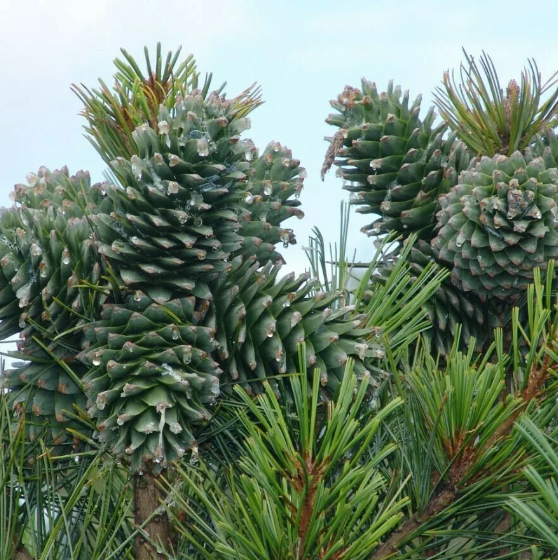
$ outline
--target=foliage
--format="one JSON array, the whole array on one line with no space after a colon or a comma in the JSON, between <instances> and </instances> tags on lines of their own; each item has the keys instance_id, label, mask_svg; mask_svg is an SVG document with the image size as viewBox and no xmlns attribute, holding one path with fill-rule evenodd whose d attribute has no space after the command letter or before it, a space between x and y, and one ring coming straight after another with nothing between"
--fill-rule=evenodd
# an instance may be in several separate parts
<instances>
[{"instance_id":1,"label":"foliage","mask_svg":"<svg viewBox=\"0 0 558 560\"><path fill-rule=\"evenodd\" d=\"M546 127L555 125L556 117L558 113L558 88L552 89L556 84L558 73L555 73L544 85L535 60L529 60L529 67L522 70L520 86L514 79L509 82L504 93L500 84L495 67L490 57L484 52L480 59L480 69L473 57L464 52L467 64L460 67L461 84L457 84L454 75L447 71L443 75L443 87L436 88L435 93L436 104L442 117L475 154L493 156L498 153L510 156L517 150L523 150L529 146L536 134L543 132ZM543 102L543 95L551 89L550 96Z\"/></svg>"},{"instance_id":2,"label":"foliage","mask_svg":"<svg viewBox=\"0 0 558 560\"><path fill-rule=\"evenodd\" d=\"M400 521L406 498L384 500L388 482L376 468L396 448L392 442L384 445L372 459L362 460L382 423L403 402L398 398L379 411L371 410L365 401L371 376L366 375L358 386L349 361L336 402L320 402L320 372L315 370L312 388L298 376L290 379L293 401L286 410L279 402L268 383L264 394L254 401L240 389L239 394L245 406L239 416L241 427L247 434L238 468L231 470L224 485L214 479L209 489L199 490L200 480L207 476L207 469L182 468L179 472L182 483L193 496L192 503L175 491L169 495L192 522L187 525L177 519L177 528L182 537L201 558L292 559L366 559L383 536ZM208 523L198 511L207 512Z\"/></svg>"},{"instance_id":3,"label":"foliage","mask_svg":"<svg viewBox=\"0 0 558 560\"><path fill-rule=\"evenodd\" d=\"M222 389L237 381L256 393L262 379L294 372L298 342L308 340L308 366L332 373L326 388L334 392L350 355L359 374L369 370L377 352L368 338L371 330L350 307L334 306L340 294L316 292L306 276L277 278L282 257L275 247L281 242L285 248L296 242L293 231L282 226L286 219L303 216L298 198L306 174L288 149L274 141L260 155L251 140L240 137L251 126L247 114L260 104L257 90L249 89L230 101L219 91L197 90L190 58L180 64L172 53L162 67L159 46L155 71L146 54L147 78L127 54L127 65L118 60L115 92L95 91L84 94L89 134L117 177L117 184L91 185L86 172L70 178L66 169L52 173L45 168L16 188L14 208L3 211L4 235L0 241L6 287L4 294L4 336L23 329L17 357L30 360L6 373L13 404L51 424L54 444L59 442L69 425L66 413L73 401L95 419L95 429L114 455L131 463L133 470L159 470L196 447L194 432L209 421Z\"/></svg>"},{"instance_id":4,"label":"foliage","mask_svg":"<svg viewBox=\"0 0 558 560\"><path fill-rule=\"evenodd\" d=\"M558 356L555 269L558 214L558 142L553 131L558 108L554 77L544 86L535 63L503 92L490 57L482 55L479 66L467 55L459 86L449 72L434 97L445 121L437 122L433 107L422 119L420 95L414 102L391 82L384 94L365 79L361 89L346 86L327 121L339 129L330 140L323 171L335 165L358 210L378 216L362 231L377 238L378 250L371 262L357 263L348 256L349 207L341 206L341 239L327 254L324 236L316 228L307 249L312 274L283 274L281 249L297 243L285 220L304 217L299 198L307 172L286 146L273 141L261 153L243 133L250 128L249 114L261 104L260 89L252 85L233 99L211 88L211 74L201 84L192 56L179 60L180 49L163 59L159 45L153 59L146 48L144 69L123 49L112 88L73 86L84 107L87 137L109 167L108 181L93 186L87 173L42 168L14 190L14 206L0 213L0 338L20 334L15 363L0 376L0 558L98 558L372 559L426 559L543 558L556 555L556 409Z\"/></svg>"},{"instance_id":5,"label":"foliage","mask_svg":"<svg viewBox=\"0 0 558 560\"><path fill-rule=\"evenodd\" d=\"M26 439L25 417L15 418L9 410L6 395L0 394L0 556L1 560L38 558L42 560L53 559L90 560L112 558L131 558L131 548L134 529L131 520L131 501L126 470L107 456L106 451L91 441L80 453L66 456L54 456L39 435L32 443Z\"/></svg>"},{"instance_id":6,"label":"foliage","mask_svg":"<svg viewBox=\"0 0 558 560\"><path fill-rule=\"evenodd\" d=\"M531 527L540 540L542 546L547 546L554 554L558 553L558 528L557 523L558 489L556 479L558 472L558 448L556 440L556 432L554 428L551 434L547 434L530 419L526 418L517 424L517 430L540 456L539 465L527 465L524 472L525 476L534 489L533 493L511 497L509 506L527 525Z\"/></svg>"}]
</instances>

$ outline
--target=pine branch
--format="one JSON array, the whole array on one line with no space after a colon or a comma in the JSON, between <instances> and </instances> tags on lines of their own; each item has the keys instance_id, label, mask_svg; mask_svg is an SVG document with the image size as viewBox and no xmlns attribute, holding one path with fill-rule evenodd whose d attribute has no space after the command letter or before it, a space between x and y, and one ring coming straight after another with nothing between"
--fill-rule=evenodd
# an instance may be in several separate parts
<instances>
[{"instance_id":1,"label":"pine branch","mask_svg":"<svg viewBox=\"0 0 558 560\"><path fill-rule=\"evenodd\" d=\"M485 444L478 451L471 453L470 447L461 448L461 460L454 461L450 471L451 484L442 486L440 491L432 498L421 512L417 512L403 523L401 527L389 537L387 541L371 556L369 560L383 560L396 553L405 542L434 517L453 504L458 497L458 488L462 485L469 485L479 479L487 471L482 471L467 484L464 479L469 467L477 463L487 451L499 441L510 435L520 414L525 411L531 402L539 397L542 386L549 379L552 362L551 356L547 353L540 366L532 365L525 387L519 391L517 396L521 398L521 403L495 431ZM558 340L558 328L554 328L552 340Z\"/></svg>"},{"instance_id":2,"label":"pine branch","mask_svg":"<svg viewBox=\"0 0 558 560\"><path fill-rule=\"evenodd\" d=\"M418 530L423 524L427 522L434 516L440 513L454 502L457 496L457 490L454 488L445 487L433 497L422 512L418 512L402 524L401 528L392 534L388 540L371 556L371 560L382 560L394 554L398 551L400 544L406 540Z\"/></svg>"},{"instance_id":3,"label":"pine branch","mask_svg":"<svg viewBox=\"0 0 558 560\"><path fill-rule=\"evenodd\" d=\"M15 554L14 559L15 560L33 560L33 558L31 555L24 546L20 546L22 547L19 547Z\"/></svg>"},{"instance_id":4,"label":"pine branch","mask_svg":"<svg viewBox=\"0 0 558 560\"><path fill-rule=\"evenodd\" d=\"M481 455L503 438L510 434L520 414L525 411L530 402L538 397L541 387L549 377L549 371L551 364L551 357L547 354L544 359L543 364L540 368L535 367L531 370L526 387L520 393L522 402L515 412L508 417L499 427L480 450L478 455ZM556 332L554 338L556 341Z\"/></svg>"},{"instance_id":5,"label":"pine branch","mask_svg":"<svg viewBox=\"0 0 558 560\"><path fill-rule=\"evenodd\" d=\"M299 482L301 490L305 490L305 496L301 508L300 522L298 529L298 536L300 544L300 548L303 552L306 548L308 533L311 527L317 490L322 478L324 469L316 468L310 457L306 457L306 470L300 466L299 471Z\"/></svg>"},{"instance_id":6,"label":"pine branch","mask_svg":"<svg viewBox=\"0 0 558 560\"><path fill-rule=\"evenodd\" d=\"M469 147L473 151L479 154L492 156L498 153L509 155L528 146L534 136L548 127L553 128L558 110L558 92L555 73L544 85L537 65L533 60L529 60L528 67L524 68L519 85L514 79L510 81L504 91L501 85L493 61L485 52L480 58L480 65L464 50L466 63L461 65L460 72L461 83L457 83L453 72L445 71L443 78L443 87L437 87L434 93L435 101L441 116ZM549 98L543 101L544 94L550 91Z\"/></svg>"},{"instance_id":7,"label":"pine branch","mask_svg":"<svg viewBox=\"0 0 558 560\"><path fill-rule=\"evenodd\" d=\"M168 515L164 512L159 514L158 510L162 496L155 476L150 473L136 474L134 478L135 524L143 529L136 538L136 552L137 560L156 560L164 557L162 553L158 553L151 542L159 543L165 550L170 543L170 527Z\"/></svg>"}]
</instances>

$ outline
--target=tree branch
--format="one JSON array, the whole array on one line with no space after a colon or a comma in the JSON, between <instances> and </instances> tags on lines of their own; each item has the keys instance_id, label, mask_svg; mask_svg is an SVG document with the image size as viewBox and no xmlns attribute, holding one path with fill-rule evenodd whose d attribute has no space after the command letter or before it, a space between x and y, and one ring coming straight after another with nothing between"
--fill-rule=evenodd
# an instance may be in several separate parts
<instances>
[{"instance_id":1,"label":"tree branch","mask_svg":"<svg viewBox=\"0 0 558 560\"><path fill-rule=\"evenodd\" d=\"M22 544L16 551L15 553L14 560L34 560L30 553L27 550Z\"/></svg>"},{"instance_id":2,"label":"tree branch","mask_svg":"<svg viewBox=\"0 0 558 560\"><path fill-rule=\"evenodd\" d=\"M444 488L430 501L421 513L416 513L404 522L400 528L390 536L388 540L372 555L371 560L381 560L394 554L398 551L401 544L411 536L417 529L431 518L441 512L455 500L457 493L456 489Z\"/></svg>"},{"instance_id":3,"label":"tree branch","mask_svg":"<svg viewBox=\"0 0 558 560\"><path fill-rule=\"evenodd\" d=\"M440 513L454 502L457 497L457 488L460 480L456 480L453 489L446 487L433 497L421 513L416 513L404 522L398 530L392 534L384 544L371 556L371 560L383 560L398 552L400 546L424 524L434 516ZM542 386L548 380L551 361L548 353L539 367L534 367L530 372L526 385L519 395L523 400L521 404L494 432L483 447L476 452L474 456L470 457L468 462L474 462L501 439L510 434L518 417L527 407L532 400L538 397ZM461 469L461 479L465 474L467 469ZM558 333L554 333L555 341Z\"/></svg>"},{"instance_id":4,"label":"tree branch","mask_svg":"<svg viewBox=\"0 0 558 560\"><path fill-rule=\"evenodd\" d=\"M161 493L157 483L156 476L147 472L142 475L138 474L134 475L134 496L135 522L138 527L143 527L144 532L149 536L149 539L156 543L160 543L165 550L170 546L170 524L167 514L164 512L159 515L152 516L160 506L162 499ZM136 560L158 560L165 557L163 554L158 554L151 544L140 533L136 538Z\"/></svg>"}]
</instances>

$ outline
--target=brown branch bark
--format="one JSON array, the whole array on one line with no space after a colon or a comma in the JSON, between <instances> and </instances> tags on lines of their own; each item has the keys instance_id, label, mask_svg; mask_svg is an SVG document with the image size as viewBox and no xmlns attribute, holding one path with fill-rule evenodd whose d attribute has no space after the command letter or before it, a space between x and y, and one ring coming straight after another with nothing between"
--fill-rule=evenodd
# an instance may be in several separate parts
<instances>
[{"instance_id":1,"label":"brown branch bark","mask_svg":"<svg viewBox=\"0 0 558 560\"><path fill-rule=\"evenodd\" d=\"M315 499L319 479L313 479L310 484L305 498L302 507L301 517L298 532L298 536L300 543L301 550L305 551L307 537L310 526L310 522L312 518Z\"/></svg>"},{"instance_id":2,"label":"brown branch bark","mask_svg":"<svg viewBox=\"0 0 558 560\"><path fill-rule=\"evenodd\" d=\"M23 543L24 542L20 542L20 535L16 533L12 537L12 543L15 548L14 553L14 560L34 560L34 558L29 552Z\"/></svg>"},{"instance_id":3,"label":"brown branch bark","mask_svg":"<svg viewBox=\"0 0 558 560\"><path fill-rule=\"evenodd\" d=\"M495 527L493 532L495 536L502 536L508 534L512 526L512 517L510 513L506 512L503 518L497 526ZM493 551L489 556L489 558L499 558L506 555L511 555L513 549L509 546L507 547L501 546L501 548Z\"/></svg>"},{"instance_id":4,"label":"brown branch bark","mask_svg":"<svg viewBox=\"0 0 558 560\"><path fill-rule=\"evenodd\" d=\"M27 550L24 546L22 546L17 549L15 553L14 560L34 560L30 553Z\"/></svg>"},{"instance_id":5,"label":"brown branch bark","mask_svg":"<svg viewBox=\"0 0 558 560\"><path fill-rule=\"evenodd\" d=\"M142 475L136 474L134 477L134 497L135 519L136 526L143 527L143 531L147 534L152 541L170 552L170 526L168 517L166 513L156 515L149 521L147 521L159 507L163 498L160 490L157 485L157 477L150 473L146 473ZM155 548L142 534L138 534L136 538L136 560L159 560L165 556L158 553Z\"/></svg>"},{"instance_id":6,"label":"brown branch bark","mask_svg":"<svg viewBox=\"0 0 558 560\"><path fill-rule=\"evenodd\" d=\"M305 457L306 469L301 464L297 464L298 476L292 482L295 488L299 492L303 492L306 488L306 493L303 501L298 530L298 537L300 545L300 550L304 551L306 546L306 541L312 518L317 489L322 476L321 468L315 466L309 457Z\"/></svg>"},{"instance_id":7,"label":"brown branch bark","mask_svg":"<svg viewBox=\"0 0 558 560\"><path fill-rule=\"evenodd\" d=\"M390 536L386 542L372 555L371 560L381 560L395 554L399 549L400 544L409 537L423 524L446 508L455 500L457 494L456 489L444 488L433 498L421 513L416 513L404 522L400 528Z\"/></svg>"}]
</instances>

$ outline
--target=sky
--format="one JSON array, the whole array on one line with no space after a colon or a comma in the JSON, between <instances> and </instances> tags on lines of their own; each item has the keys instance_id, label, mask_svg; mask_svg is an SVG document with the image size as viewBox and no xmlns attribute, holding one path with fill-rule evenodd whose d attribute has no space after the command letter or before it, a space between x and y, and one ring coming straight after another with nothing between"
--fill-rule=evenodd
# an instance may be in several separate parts
<instances>
[{"instance_id":1,"label":"sky","mask_svg":"<svg viewBox=\"0 0 558 560\"><path fill-rule=\"evenodd\" d=\"M323 183L318 175L327 145L323 138L335 131L324 122L330 110L329 102L347 85L359 86L361 76L376 82L382 91L391 78L414 96L423 93L423 115L431 104L431 91L440 83L444 69L457 68L463 59L461 48L478 57L483 49L492 56L503 82L519 75L528 57L535 58L545 79L558 69L558 37L553 28L558 17L558 0L540 0L534 5L514 0L427 1L287 0L276 2L249 0L112 0L0 0L0 170L0 206L10 206L9 194L16 183L25 182L25 175L43 165L53 170L67 164L71 173L87 168L95 181L102 180L105 166L83 135L79 101L70 90L71 82L94 86L100 76L109 84L114 71L112 62L122 47L142 61L144 44L152 49L161 40L164 52L182 45L184 54L193 53L200 72L213 72L215 85L227 81L226 93L232 97L256 81L262 86L265 103L251 115L252 129L245 133L261 150L272 140L286 144L309 172L301 199L306 218L284 223L295 230L299 243L284 252L289 270L303 271L308 263L303 249L314 226L319 228L327 241L335 242L339 235L340 202L349 198L332 172ZM349 245L359 260L369 260L374 251L373 241L358 231L371 217L352 213Z\"/></svg>"}]
</instances>

